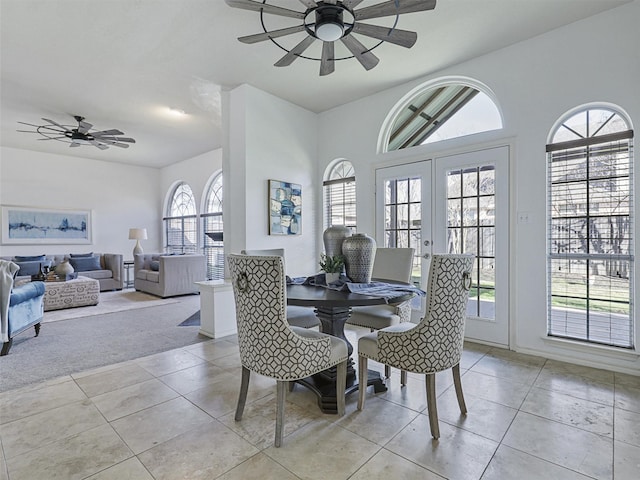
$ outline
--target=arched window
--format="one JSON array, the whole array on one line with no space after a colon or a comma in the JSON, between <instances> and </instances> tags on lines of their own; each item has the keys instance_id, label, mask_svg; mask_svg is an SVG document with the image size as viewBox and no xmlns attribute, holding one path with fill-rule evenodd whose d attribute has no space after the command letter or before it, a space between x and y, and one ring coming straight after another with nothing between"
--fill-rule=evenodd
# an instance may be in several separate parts
<instances>
[{"instance_id":1,"label":"arched window","mask_svg":"<svg viewBox=\"0 0 640 480\"><path fill-rule=\"evenodd\" d=\"M341 160L331 167L323 184L325 209L324 220L325 228L335 225L341 225L349 227L354 233L356 230L356 185L355 172L351 163L345 160Z\"/></svg>"},{"instance_id":2,"label":"arched window","mask_svg":"<svg viewBox=\"0 0 640 480\"><path fill-rule=\"evenodd\" d=\"M194 196L191 189L188 184L182 182L175 187L164 218L166 245L165 250L169 253L197 253L197 215Z\"/></svg>"},{"instance_id":3,"label":"arched window","mask_svg":"<svg viewBox=\"0 0 640 480\"><path fill-rule=\"evenodd\" d=\"M206 194L204 210L202 214L203 252L207 260L207 279L224 279L224 260L223 237L223 178L222 171L213 177Z\"/></svg>"},{"instance_id":4,"label":"arched window","mask_svg":"<svg viewBox=\"0 0 640 480\"><path fill-rule=\"evenodd\" d=\"M393 120L386 149L390 151L413 147L414 146L502 128L502 122L500 114L495 104L487 94L472 86L460 83L449 83L427 88L417 94L407 102L405 106L398 112Z\"/></svg>"},{"instance_id":5,"label":"arched window","mask_svg":"<svg viewBox=\"0 0 640 480\"><path fill-rule=\"evenodd\" d=\"M625 348L633 348L633 274L634 270L633 249L633 200L632 153L633 131L621 114L610 108L586 108L561 120L547 145L548 233L548 335Z\"/></svg>"}]
</instances>

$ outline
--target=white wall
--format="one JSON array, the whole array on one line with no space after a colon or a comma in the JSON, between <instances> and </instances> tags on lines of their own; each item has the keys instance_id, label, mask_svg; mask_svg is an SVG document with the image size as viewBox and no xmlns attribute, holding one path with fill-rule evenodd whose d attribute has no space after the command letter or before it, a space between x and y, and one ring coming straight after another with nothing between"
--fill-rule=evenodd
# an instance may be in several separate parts
<instances>
[{"instance_id":1,"label":"white wall","mask_svg":"<svg viewBox=\"0 0 640 480\"><path fill-rule=\"evenodd\" d=\"M510 305L512 328L512 347L518 350L603 367L640 373L640 362L637 355L612 353L611 349L576 347L571 349L546 341L546 243L546 166L545 147L548 135L556 120L572 108L590 102L607 102L624 108L636 126L640 125L640 96L637 91L640 74L640 30L636 26L640 15L640 0L467 62L446 69L429 76L320 114L319 138L331 138L332 142L319 144L318 176L334 158L344 157L351 161L356 169L359 231L375 232L374 191L374 167L428 158L454 151L471 150L481 142L513 144L510 218L512 229L510 244L511 260ZM466 76L486 84L495 93L504 116L505 127L501 134L477 135L471 138L418 147L404 152L376 153L378 136L388 113L398 101L417 85L444 76ZM516 224L517 211L529 212L530 224ZM640 324L639 311L636 301L636 324ZM635 238L640 233L636 222ZM640 290L636 285L635 298ZM636 151L636 169L639 162ZM636 205L636 217L640 212Z\"/></svg>"},{"instance_id":2,"label":"white wall","mask_svg":"<svg viewBox=\"0 0 640 480\"><path fill-rule=\"evenodd\" d=\"M317 156L317 115L297 106L247 85L243 85L228 93L225 101L229 128L224 163L225 179L225 247L228 253L237 253L244 248L253 249L285 248L287 274L295 276L310 275L318 270L316 254L318 237L316 213L319 209L317 202L319 183L315 175ZM280 180L302 185L302 234L293 236L269 235L268 196L268 179ZM230 235L226 234L228 224L232 231Z\"/></svg>"},{"instance_id":3,"label":"white wall","mask_svg":"<svg viewBox=\"0 0 640 480\"><path fill-rule=\"evenodd\" d=\"M159 169L129 166L120 164L11 148L0 147L0 204L5 205L67 209L91 210L93 221L93 245L0 245L0 255L85 252L120 253L127 259L131 259L134 241L128 239L128 229L132 227L149 227L160 223L159 194L160 176ZM141 242L145 250L159 249L160 239L152 227L149 231L149 239Z\"/></svg>"}]
</instances>

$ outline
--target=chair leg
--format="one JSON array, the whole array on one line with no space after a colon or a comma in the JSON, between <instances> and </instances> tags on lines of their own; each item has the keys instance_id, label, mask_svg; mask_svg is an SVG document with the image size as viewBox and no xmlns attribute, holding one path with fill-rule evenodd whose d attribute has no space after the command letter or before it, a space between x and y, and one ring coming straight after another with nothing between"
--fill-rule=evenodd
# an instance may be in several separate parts
<instances>
[{"instance_id":1,"label":"chair leg","mask_svg":"<svg viewBox=\"0 0 640 480\"><path fill-rule=\"evenodd\" d=\"M345 397L347 370L347 362L346 360L337 365L336 389L337 403L337 414L342 417L345 413L345 404L346 402Z\"/></svg>"},{"instance_id":2,"label":"chair leg","mask_svg":"<svg viewBox=\"0 0 640 480\"><path fill-rule=\"evenodd\" d=\"M242 369L242 375L241 384L235 417L235 421L241 421L246 401L249 383L250 375L250 370L243 366Z\"/></svg>"},{"instance_id":3,"label":"chair leg","mask_svg":"<svg viewBox=\"0 0 640 480\"><path fill-rule=\"evenodd\" d=\"M358 370L359 386L359 392L357 408L358 410L362 410L364 408L365 398L367 383L367 367L368 361L367 357L359 356L359 366Z\"/></svg>"},{"instance_id":4,"label":"chair leg","mask_svg":"<svg viewBox=\"0 0 640 480\"><path fill-rule=\"evenodd\" d=\"M407 373L405 370L401 370L401 386L406 386L407 382Z\"/></svg>"},{"instance_id":5,"label":"chair leg","mask_svg":"<svg viewBox=\"0 0 640 480\"><path fill-rule=\"evenodd\" d=\"M35 337L38 337L40 332L41 324L42 323L38 323L34 325L35 333Z\"/></svg>"},{"instance_id":6,"label":"chair leg","mask_svg":"<svg viewBox=\"0 0 640 480\"><path fill-rule=\"evenodd\" d=\"M385 374L385 379L389 379L391 375L391 367L387 365L385 365L384 376Z\"/></svg>"},{"instance_id":7,"label":"chair leg","mask_svg":"<svg viewBox=\"0 0 640 480\"><path fill-rule=\"evenodd\" d=\"M12 345L13 338L9 338L9 340L8 341L3 343L2 348L0 352L0 356L4 356L8 354L10 349Z\"/></svg>"},{"instance_id":8,"label":"chair leg","mask_svg":"<svg viewBox=\"0 0 640 480\"><path fill-rule=\"evenodd\" d=\"M285 403L287 386L288 382L286 381L277 381L277 408L276 417L275 440L275 447L280 447L282 443L283 432L284 418Z\"/></svg>"},{"instance_id":9,"label":"chair leg","mask_svg":"<svg viewBox=\"0 0 640 480\"><path fill-rule=\"evenodd\" d=\"M435 374L426 374L426 384L427 404L428 412L431 434L434 439L438 439L440 435L438 422L437 405L436 401L435 382Z\"/></svg>"},{"instance_id":10,"label":"chair leg","mask_svg":"<svg viewBox=\"0 0 640 480\"><path fill-rule=\"evenodd\" d=\"M460 368L458 363L457 365L453 366L452 369L454 384L458 402L459 404L460 410L462 414L466 414L467 410L464 398L463 393L460 374Z\"/></svg>"}]
</instances>

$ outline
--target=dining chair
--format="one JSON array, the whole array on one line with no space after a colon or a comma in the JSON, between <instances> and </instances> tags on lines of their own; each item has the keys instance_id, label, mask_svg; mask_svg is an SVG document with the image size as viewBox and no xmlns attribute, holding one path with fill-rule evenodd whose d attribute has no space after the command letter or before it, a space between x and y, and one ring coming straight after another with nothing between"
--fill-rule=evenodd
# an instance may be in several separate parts
<instances>
[{"instance_id":1,"label":"dining chair","mask_svg":"<svg viewBox=\"0 0 640 480\"><path fill-rule=\"evenodd\" d=\"M251 371L277 380L277 402L275 440L275 447L280 447L282 442L286 391L290 382L308 377L336 366L337 415L345 415L345 392L348 352L346 341L317 331L288 325L285 314L286 296L286 284L284 272L284 259L280 256L255 256L230 254L228 260L235 300L238 331L238 340L242 370L241 386L235 416L235 421L240 421L245 407Z\"/></svg>"},{"instance_id":2,"label":"dining chair","mask_svg":"<svg viewBox=\"0 0 640 480\"><path fill-rule=\"evenodd\" d=\"M474 260L472 255L443 254L432 257L427 289L427 310L423 319L417 324L409 322L400 323L361 337L358 343L359 365L359 387L358 410L364 409L368 359L406 371L425 374L427 403L431 434L436 440L440 436L438 422L435 387L435 373L452 368L454 385L461 413L467 413L463 395L459 364L462 352L468 295L472 280L471 276Z\"/></svg>"},{"instance_id":3,"label":"dining chair","mask_svg":"<svg viewBox=\"0 0 640 480\"><path fill-rule=\"evenodd\" d=\"M288 305L286 309L287 313L287 320L290 325L306 328L312 328L316 327L321 328L321 324L315 313L314 309L309 307ZM272 255L282 257L284 262L285 255L285 251L282 247L277 249L247 250L242 250L241 253L246 255L261 256L268 256Z\"/></svg>"},{"instance_id":4,"label":"dining chair","mask_svg":"<svg viewBox=\"0 0 640 480\"><path fill-rule=\"evenodd\" d=\"M372 279L381 281L410 283L415 249L411 248L378 248L375 255L372 275ZM411 321L411 300L399 304L353 307L352 312L347 324L368 328L372 331L382 329L403 322ZM390 378L390 368L385 365L385 377Z\"/></svg>"}]
</instances>

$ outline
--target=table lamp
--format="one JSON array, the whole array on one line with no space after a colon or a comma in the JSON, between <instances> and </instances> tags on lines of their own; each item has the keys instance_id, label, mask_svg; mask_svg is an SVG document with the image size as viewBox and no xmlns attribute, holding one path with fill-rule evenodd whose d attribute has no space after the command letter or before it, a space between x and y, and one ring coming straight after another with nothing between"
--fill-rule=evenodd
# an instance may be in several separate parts
<instances>
[{"instance_id":1,"label":"table lamp","mask_svg":"<svg viewBox=\"0 0 640 480\"><path fill-rule=\"evenodd\" d=\"M136 244L133 250L134 259L136 254L142 254L143 250L140 244L140 240L147 239L147 233L146 228L129 228L129 239L133 239L136 240Z\"/></svg>"}]
</instances>

